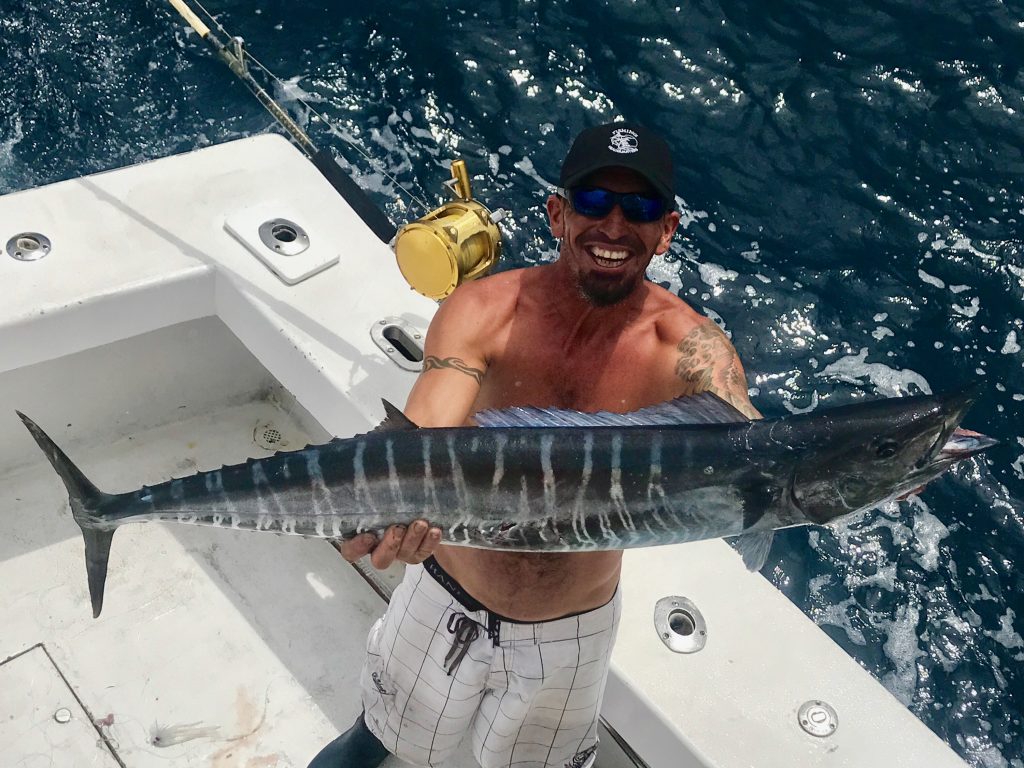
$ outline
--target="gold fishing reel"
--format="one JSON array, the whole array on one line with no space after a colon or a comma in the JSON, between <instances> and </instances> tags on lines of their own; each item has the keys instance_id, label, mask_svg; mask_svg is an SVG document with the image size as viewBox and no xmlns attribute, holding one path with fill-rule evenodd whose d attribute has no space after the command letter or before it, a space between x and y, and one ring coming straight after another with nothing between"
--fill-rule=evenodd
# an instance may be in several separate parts
<instances>
[{"instance_id":1,"label":"gold fishing reel","mask_svg":"<svg viewBox=\"0 0 1024 768\"><path fill-rule=\"evenodd\" d=\"M491 211L473 198L466 163L460 159L451 164L452 179L445 183L457 199L402 227L396 235L394 249L400 271L413 289L428 297L439 301L451 294L460 283L484 276L499 259L501 250L501 235L497 222L505 215L503 210Z\"/></svg>"}]
</instances>

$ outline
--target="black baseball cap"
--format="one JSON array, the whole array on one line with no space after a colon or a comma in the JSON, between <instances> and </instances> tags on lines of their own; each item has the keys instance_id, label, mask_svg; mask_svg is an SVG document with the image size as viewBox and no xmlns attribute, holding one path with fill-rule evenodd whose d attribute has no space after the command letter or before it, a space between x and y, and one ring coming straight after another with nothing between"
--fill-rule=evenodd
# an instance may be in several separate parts
<instances>
[{"instance_id":1,"label":"black baseball cap","mask_svg":"<svg viewBox=\"0 0 1024 768\"><path fill-rule=\"evenodd\" d=\"M674 201L673 184L673 167L670 149L665 141L655 133L635 123L614 122L583 130L575 139L562 165L560 177L560 187L570 190L594 172L607 167L617 166L632 169L644 177L671 205Z\"/></svg>"}]
</instances>

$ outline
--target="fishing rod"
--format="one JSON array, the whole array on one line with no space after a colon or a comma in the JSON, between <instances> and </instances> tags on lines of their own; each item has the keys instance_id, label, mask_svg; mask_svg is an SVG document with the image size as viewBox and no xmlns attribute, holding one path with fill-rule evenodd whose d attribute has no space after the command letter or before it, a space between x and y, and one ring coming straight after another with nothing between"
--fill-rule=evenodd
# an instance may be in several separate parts
<instances>
[{"instance_id":1,"label":"fishing rod","mask_svg":"<svg viewBox=\"0 0 1024 768\"><path fill-rule=\"evenodd\" d=\"M203 9L225 37L226 41L197 15L184 0L168 0L187 23L242 82L293 140L326 179L379 239L393 248L402 274L415 290L437 300L445 299L460 283L486 274L501 255L501 233L496 224L506 213L499 209L492 212L473 197L468 171L464 159L455 159L451 166L452 178L444 184L456 199L399 228L390 219L338 164L329 149L318 149L308 135L250 73L248 66L250 59L276 82L281 81L247 52L242 38L229 35L210 13ZM384 170L380 170L425 210L429 207L403 187ZM336 135L342 136L328 119L300 99ZM372 158L359 150L372 164Z\"/></svg>"}]
</instances>

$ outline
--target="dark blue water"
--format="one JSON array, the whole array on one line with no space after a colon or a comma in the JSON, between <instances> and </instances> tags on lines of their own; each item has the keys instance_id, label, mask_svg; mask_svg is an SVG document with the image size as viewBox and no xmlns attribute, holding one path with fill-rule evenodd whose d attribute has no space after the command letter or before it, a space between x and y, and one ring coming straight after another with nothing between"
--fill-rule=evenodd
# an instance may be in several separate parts
<instances>
[{"instance_id":1,"label":"dark blue water","mask_svg":"<svg viewBox=\"0 0 1024 768\"><path fill-rule=\"evenodd\" d=\"M310 98L374 164L314 123L308 127L319 144L333 144L395 220L410 210L381 168L419 196L435 204L451 157L467 157L481 198L515 213L506 223L507 267L536 263L554 256L541 205L569 140L582 127L621 116L648 124L668 136L678 157L677 181L685 225L668 257L652 265L651 276L724 325L745 362L756 405L770 416L864 397L940 390L973 379L986 389L966 425L1002 439L1004 446L932 483L919 499L891 506L837 532L793 530L780 536L764 573L966 760L977 766L1024 766L1024 599L1024 353L1024 154L1024 2L878 1L854 5L801 2L669 2L570 0L354 3L219 0L212 11L289 85L278 91L302 121L309 117L295 96ZM14 191L273 129L262 109L161 2L0 0L0 192Z\"/></svg>"}]
</instances>

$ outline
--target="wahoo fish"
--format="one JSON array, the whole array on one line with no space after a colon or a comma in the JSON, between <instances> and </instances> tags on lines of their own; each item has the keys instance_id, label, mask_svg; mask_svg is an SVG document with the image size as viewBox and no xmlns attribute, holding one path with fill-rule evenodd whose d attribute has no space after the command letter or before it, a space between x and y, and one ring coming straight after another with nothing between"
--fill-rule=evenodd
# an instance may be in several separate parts
<instances>
[{"instance_id":1,"label":"wahoo fish","mask_svg":"<svg viewBox=\"0 0 1024 768\"><path fill-rule=\"evenodd\" d=\"M72 514L84 535L87 572L94 617L100 616L112 536L121 524L157 520L343 540L367 531L381 534L388 526L423 518L442 529L444 543L511 551L574 551L623 549L740 535L740 550L751 569L763 565L774 530L795 525L825 524L871 508L920 487L954 463L996 444L996 440L956 428L978 395L969 390L942 395L884 399L752 422L711 392L685 397L626 414L523 407L477 412L474 427L419 428L385 400L386 420L372 432L114 494L100 492L32 420L17 412L68 489Z\"/></svg>"}]
</instances>

